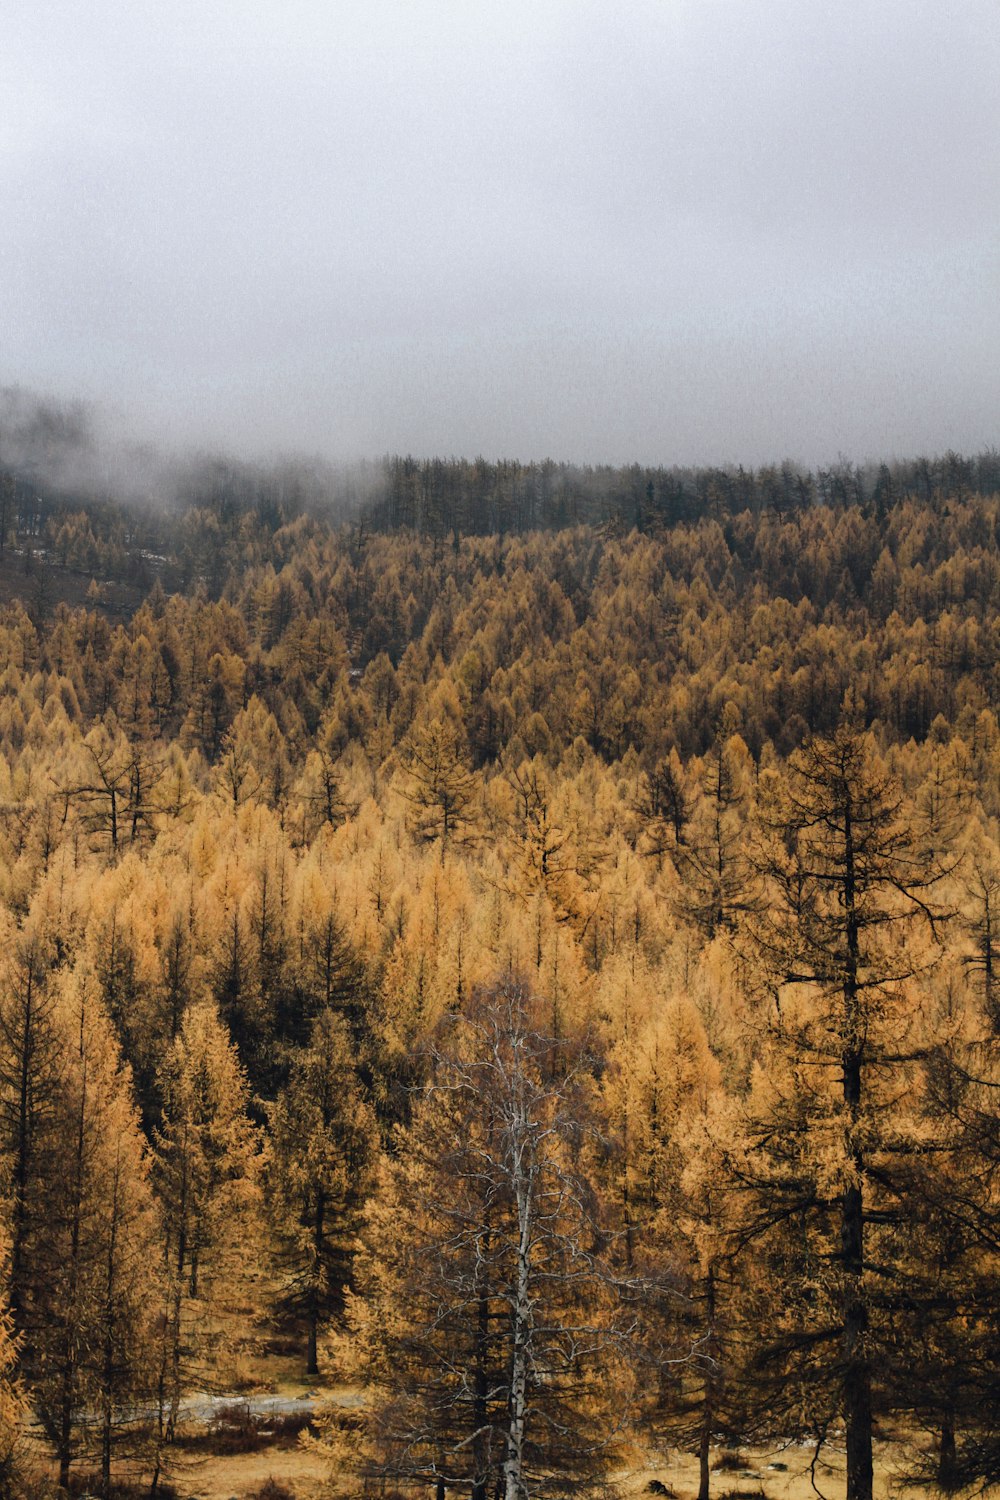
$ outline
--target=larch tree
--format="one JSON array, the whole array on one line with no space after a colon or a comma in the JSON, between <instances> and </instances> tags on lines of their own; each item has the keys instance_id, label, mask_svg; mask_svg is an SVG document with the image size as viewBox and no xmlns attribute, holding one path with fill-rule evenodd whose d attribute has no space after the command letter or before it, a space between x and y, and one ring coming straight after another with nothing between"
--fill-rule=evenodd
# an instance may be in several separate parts
<instances>
[{"instance_id":1,"label":"larch tree","mask_svg":"<svg viewBox=\"0 0 1000 1500\"><path fill-rule=\"evenodd\" d=\"M10 1225L10 1300L16 1330L30 1345L32 1322L42 1318L41 1303L45 1291L38 1283L37 1244L48 1218L46 1186L49 1163L57 1148L59 1135L58 1097L65 1065L65 1039L56 1014L56 998L50 983L45 944L32 934L7 931L4 936L7 952L0 989L0 1146Z\"/></svg>"},{"instance_id":2,"label":"larch tree","mask_svg":"<svg viewBox=\"0 0 1000 1500\"><path fill-rule=\"evenodd\" d=\"M341 715L332 704L325 713L316 733L314 748L308 752L297 786L297 793L303 808L303 830L311 838L327 823L332 829L341 825L348 815L349 807L345 794L341 756L349 738ZM359 740L365 737L367 725L359 722L350 726Z\"/></svg>"},{"instance_id":3,"label":"larch tree","mask_svg":"<svg viewBox=\"0 0 1000 1500\"><path fill-rule=\"evenodd\" d=\"M517 856L521 854L529 881L547 886L558 868L562 850L567 838L565 830L553 823L551 805L552 791L550 774L541 755L515 764L511 759L503 766L502 781L510 791L509 806L500 808L500 821L518 851L511 863L521 863Z\"/></svg>"},{"instance_id":4,"label":"larch tree","mask_svg":"<svg viewBox=\"0 0 1000 1500\"><path fill-rule=\"evenodd\" d=\"M106 849L111 859L116 858L121 848L136 832L136 819L144 790L137 779L136 754L110 711L104 721L97 723L83 741L75 775L59 785L67 807L71 804L76 807L83 826L93 840L95 849Z\"/></svg>"},{"instance_id":5,"label":"larch tree","mask_svg":"<svg viewBox=\"0 0 1000 1500\"><path fill-rule=\"evenodd\" d=\"M978 1048L966 1073L957 1158L959 1194L944 1204L945 1223L953 1235L958 1231L965 1249L958 1276L952 1275L953 1301L948 1308L950 1345L933 1369L938 1399L935 1415L942 1441L940 1456L948 1461L945 1476L954 1488L988 1489L1000 1482L1000 1319L997 1312L996 1289L1000 1266L1000 1134L996 1102L1000 1088L1000 1054L993 1040L985 1052ZM949 1433L945 1423L950 1422L951 1448L943 1446Z\"/></svg>"},{"instance_id":6,"label":"larch tree","mask_svg":"<svg viewBox=\"0 0 1000 1500\"><path fill-rule=\"evenodd\" d=\"M648 773L641 777L637 810L641 819L644 839L643 850L659 860L668 852L679 851L686 841L688 825L692 814L692 799L676 747L672 747L668 756L660 758Z\"/></svg>"},{"instance_id":7,"label":"larch tree","mask_svg":"<svg viewBox=\"0 0 1000 1500\"><path fill-rule=\"evenodd\" d=\"M280 805L286 793L290 774L285 740L273 715L255 694L236 715L222 739L221 750L215 770L215 781L220 797L236 809L249 800L265 801L271 805Z\"/></svg>"},{"instance_id":8,"label":"larch tree","mask_svg":"<svg viewBox=\"0 0 1000 1500\"><path fill-rule=\"evenodd\" d=\"M681 877L680 910L711 938L721 930L734 928L739 915L752 905L753 873L747 857L746 836L750 806L750 757L743 739L733 729L734 717L726 713L714 746L705 761L702 776L702 794L693 806L683 842L677 842L671 851Z\"/></svg>"},{"instance_id":9,"label":"larch tree","mask_svg":"<svg viewBox=\"0 0 1000 1500\"><path fill-rule=\"evenodd\" d=\"M341 1017L327 1009L314 1019L307 1045L293 1050L287 1083L268 1110L270 1144L268 1179L270 1211L277 1237L282 1303L304 1319L307 1332L307 1374L318 1374L318 1342L321 1329L342 1307L378 1135L375 1116L364 1100L353 1062L349 1031Z\"/></svg>"},{"instance_id":10,"label":"larch tree","mask_svg":"<svg viewBox=\"0 0 1000 1500\"><path fill-rule=\"evenodd\" d=\"M329 881L314 860L300 867L290 908L280 1007L275 1026L277 1036L290 1056L292 1049L307 1045L314 1019L328 1012L335 1013L346 1025L356 1069L367 1091L375 1090L381 1046L380 1004L375 980L354 942Z\"/></svg>"},{"instance_id":11,"label":"larch tree","mask_svg":"<svg viewBox=\"0 0 1000 1500\"><path fill-rule=\"evenodd\" d=\"M1000 1471L1000 1335L994 1291L1000 1267L1000 1139L996 1103L1000 1087L1000 1052L990 994L978 982L980 976L956 955L934 978L935 1012L922 1072L920 1103L925 1122L924 1148L909 1164L911 1209L900 1231L900 1257L906 1269L905 1313L897 1316L896 1357L890 1370L896 1409L935 1438L910 1459L910 1475L945 1492L996 1484Z\"/></svg>"},{"instance_id":12,"label":"larch tree","mask_svg":"<svg viewBox=\"0 0 1000 1500\"><path fill-rule=\"evenodd\" d=\"M699 1500L709 1500L711 1444L733 1431L728 1383L732 1361L732 1311L734 1283L720 1235L721 1197L704 1145L707 1119L725 1105L720 1066L710 1049L704 1024L692 999L684 995L667 1002L644 1039L644 1058L639 1070L644 1089L643 1129L659 1144L648 1207L643 1266L648 1280L646 1326L660 1344L646 1352L659 1362L658 1392L647 1408L647 1418L657 1433L695 1453L699 1462Z\"/></svg>"},{"instance_id":13,"label":"larch tree","mask_svg":"<svg viewBox=\"0 0 1000 1500\"><path fill-rule=\"evenodd\" d=\"M973 840L963 870L962 917L972 950L965 955L964 962L981 996L981 1008L988 1030L1000 1036L1000 849L984 832Z\"/></svg>"},{"instance_id":14,"label":"larch tree","mask_svg":"<svg viewBox=\"0 0 1000 1500\"><path fill-rule=\"evenodd\" d=\"M182 730L183 741L198 745L209 761L214 761L220 752L224 736L238 709L243 690L246 669L244 661L235 653L214 651L202 673L194 671L199 648L192 648L192 680L187 713Z\"/></svg>"},{"instance_id":15,"label":"larch tree","mask_svg":"<svg viewBox=\"0 0 1000 1500\"><path fill-rule=\"evenodd\" d=\"M176 899L168 917L168 924L158 946L159 973L158 996L162 1030L160 1040L172 1044L179 1033L185 1012L195 993L198 964L196 951L193 888Z\"/></svg>"},{"instance_id":16,"label":"larch tree","mask_svg":"<svg viewBox=\"0 0 1000 1500\"><path fill-rule=\"evenodd\" d=\"M18 1342L7 1301L9 1265L9 1241L5 1228L0 1228L0 1264L4 1291L0 1299L0 1494L18 1495L18 1482L21 1466L23 1425L26 1414L26 1406L22 1389L17 1377L18 1355Z\"/></svg>"},{"instance_id":17,"label":"larch tree","mask_svg":"<svg viewBox=\"0 0 1000 1500\"><path fill-rule=\"evenodd\" d=\"M621 1032L612 1048L603 1082L605 1105L616 1140L613 1170L625 1233L627 1263L650 1256L663 1210L672 1220L677 1214L683 1159L679 1144L690 1111L699 1109L718 1083L718 1067L708 1047L704 1027L693 1003L686 997L674 996L662 1001L658 994L654 1002L646 997L642 1013L628 1012L620 1020ZM655 979L643 974L644 985L653 986Z\"/></svg>"},{"instance_id":18,"label":"larch tree","mask_svg":"<svg viewBox=\"0 0 1000 1500\"><path fill-rule=\"evenodd\" d=\"M200 1001L189 1008L160 1076L162 1118L154 1137L153 1179L160 1205L162 1260L162 1336L158 1352L157 1393L161 1441L172 1441L187 1372L185 1362L196 1343L195 1310L208 1304L225 1305L228 1295L249 1276L256 1255L248 1254L259 1220L260 1148L258 1134L247 1116L249 1090L237 1053L212 1005Z\"/></svg>"},{"instance_id":19,"label":"larch tree","mask_svg":"<svg viewBox=\"0 0 1000 1500\"><path fill-rule=\"evenodd\" d=\"M59 1020L65 1034L65 1065L59 1080L58 1109L60 1123L57 1152L49 1160L45 1222L36 1253L46 1314L33 1331L25 1371L36 1411L57 1452L60 1483L65 1489L89 1407L100 1414L102 1493L110 1494L112 1447L118 1412L148 1388L149 1367L146 1358L152 1301L156 1235L147 1154L132 1093L130 1072L122 1064L112 1026L98 998L98 985L85 971L66 974L59 1003Z\"/></svg>"},{"instance_id":20,"label":"larch tree","mask_svg":"<svg viewBox=\"0 0 1000 1500\"><path fill-rule=\"evenodd\" d=\"M450 842L466 833L471 822L477 782L469 763L467 737L456 692L446 683L438 692L420 721L412 726L399 751L403 774L399 789L410 806L409 823L415 837L426 841L441 840L442 852Z\"/></svg>"},{"instance_id":21,"label":"larch tree","mask_svg":"<svg viewBox=\"0 0 1000 1500\"><path fill-rule=\"evenodd\" d=\"M726 1387L731 1348L733 1282L721 1234L721 1194L712 1167L707 1121L723 1104L719 1064L710 1049L703 1021L690 995L675 995L655 1005L645 1017L627 1015L604 1078L604 1092L616 1149L609 1162L624 1222L625 1257L628 1274L636 1278L642 1309L641 1359L656 1375L644 1381L643 1420L659 1437L696 1454L699 1460L699 1500L709 1500L711 1444L733 1430Z\"/></svg>"},{"instance_id":22,"label":"larch tree","mask_svg":"<svg viewBox=\"0 0 1000 1500\"><path fill-rule=\"evenodd\" d=\"M727 1213L734 1246L767 1266L774 1297L759 1327L756 1378L771 1421L796 1424L822 1442L832 1423L842 1420L847 1434L847 1500L872 1500L872 1427L884 1394L877 1386L894 1324L889 1314L904 1288L894 1229L908 1214L906 1161L921 1149L921 1126L908 1100L926 1041L920 1030L919 983L939 957L935 888L943 869L920 858L904 799L867 735L847 724L792 755L786 775L770 788L764 815L773 836L760 861L769 897L753 925L757 957L774 991L768 1036L725 1158L730 1184Z\"/></svg>"}]
</instances>

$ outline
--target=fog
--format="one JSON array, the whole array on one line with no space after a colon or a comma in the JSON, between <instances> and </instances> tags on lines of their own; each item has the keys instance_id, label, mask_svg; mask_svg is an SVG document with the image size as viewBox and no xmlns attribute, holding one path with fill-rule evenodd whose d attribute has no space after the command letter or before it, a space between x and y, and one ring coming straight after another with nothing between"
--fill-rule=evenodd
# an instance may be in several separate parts
<instances>
[{"instance_id":1,"label":"fog","mask_svg":"<svg viewBox=\"0 0 1000 1500\"><path fill-rule=\"evenodd\" d=\"M788 455L807 463L986 447L996 441L1000 388L1000 11L993 0L836 0L638 0L627 4L452 0L200 0L64 3L7 0L0 63L0 383L94 404L118 442L224 447L251 457L282 450L348 458L390 451L647 463L762 462Z\"/></svg>"}]
</instances>

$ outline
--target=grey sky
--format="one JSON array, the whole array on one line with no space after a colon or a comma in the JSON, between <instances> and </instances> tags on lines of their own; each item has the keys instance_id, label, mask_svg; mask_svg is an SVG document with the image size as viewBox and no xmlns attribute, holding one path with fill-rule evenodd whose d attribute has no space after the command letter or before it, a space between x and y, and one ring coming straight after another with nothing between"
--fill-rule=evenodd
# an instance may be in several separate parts
<instances>
[{"instance_id":1,"label":"grey sky","mask_svg":"<svg viewBox=\"0 0 1000 1500\"><path fill-rule=\"evenodd\" d=\"M103 402L140 435L242 448L304 448L335 456L401 451L676 462L887 456L1000 442L1000 18L996 0L602 0L396 0L5 0L0 58L0 381Z\"/></svg>"}]
</instances>

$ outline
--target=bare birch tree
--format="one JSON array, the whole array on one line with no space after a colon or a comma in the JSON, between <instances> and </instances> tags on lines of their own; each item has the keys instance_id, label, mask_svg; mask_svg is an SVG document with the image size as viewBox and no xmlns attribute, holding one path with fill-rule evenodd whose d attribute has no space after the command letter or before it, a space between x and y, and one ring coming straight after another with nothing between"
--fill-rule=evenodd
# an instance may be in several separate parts
<instances>
[{"instance_id":1,"label":"bare birch tree","mask_svg":"<svg viewBox=\"0 0 1000 1500\"><path fill-rule=\"evenodd\" d=\"M594 1190L588 1115L589 1072L582 1064L548 1077L551 1042L536 1029L534 1001L520 984L510 981L474 996L465 1015L446 1018L432 1053L430 1081L383 1169L382 1187L368 1219L351 1318L371 1395L369 1473L407 1483L469 1487L473 1500L514 1499L595 1480L611 1456L628 1407L621 1310L605 1258L607 1243Z\"/></svg>"}]
</instances>

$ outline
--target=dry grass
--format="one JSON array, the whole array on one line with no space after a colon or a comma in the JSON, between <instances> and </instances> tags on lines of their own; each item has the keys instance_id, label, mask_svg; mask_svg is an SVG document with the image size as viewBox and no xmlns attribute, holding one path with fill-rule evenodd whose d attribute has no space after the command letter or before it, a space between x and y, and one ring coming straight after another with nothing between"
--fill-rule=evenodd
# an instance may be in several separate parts
<instances>
[{"instance_id":1,"label":"dry grass","mask_svg":"<svg viewBox=\"0 0 1000 1500\"><path fill-rule=\"evenodd\" d=\"M255 1453L219 1457L180 1452L172 1459L170 1479L181 1499L216 1500L290 1500L320 1500L328 1491L329 1477L326 1459L296 1445L289 1449L265 1449Z\"/></svg>"},{"instance_id":2,"label":"dry grass","mask_svg":"<svg viewBox=\"0 0 1000 1500\"><path fill-rule=\"evenodd\" d=\"M213 1456L187 1451L179 1453L169 1476L181 1500L307 1500L323 1500L330 1491L330 1477L324 1457L297 1446L271 1447L252 1453ZM744 1464L737 1481L724 1469L713 1475L712 1500L818 1500L808 1473L812 1452L805 1444L767 1450L748 1450L740 1456ZM651 1495L667 1496L667 1500L695 1500L698 1490L697 1458L673 1451L662 1463L649 1453L638 1467L616 1476L608 1491L626 1500L645 1500ZM903 1465L900 1451L883 1444L877 1451L875 1500L901 1500L898 1484ZM842 1500L845 1487L843 1455L832 1451L814 1476L821 1492L832 1500ZM905 1500L929 1500L926 1490L906 1489Z\"/></svg>"},{"instance_id":3,"label":"dry grass","mask_svg":"<svg viewBox=\"0 0 1000 1500\"><path fill-rule=\"evenodd\" d=\"M748 1449L741 1452L722 1448L712 1458L711 1500L818 1500L809 1470L813 1455L811 1445L797 1443L773 1448ZM624 1500L648 1500L649 1494L662 1494L659 1484L678 1500L696 1500L699 1484L698 1460L693 1456L673 1450L660 1461L654 1453L645 1453L630 1472L617 1475L613 1487ZM930 1500L929 1492L918 1487L902 1487L906 1456L902 1445L883 1443L876 1446L875 1500ZM846 1486L844 1454L832 1444L815 1470L815 1482L820 1492L831 1500L842 1500Z\"/></svg>"}]
</instances>

